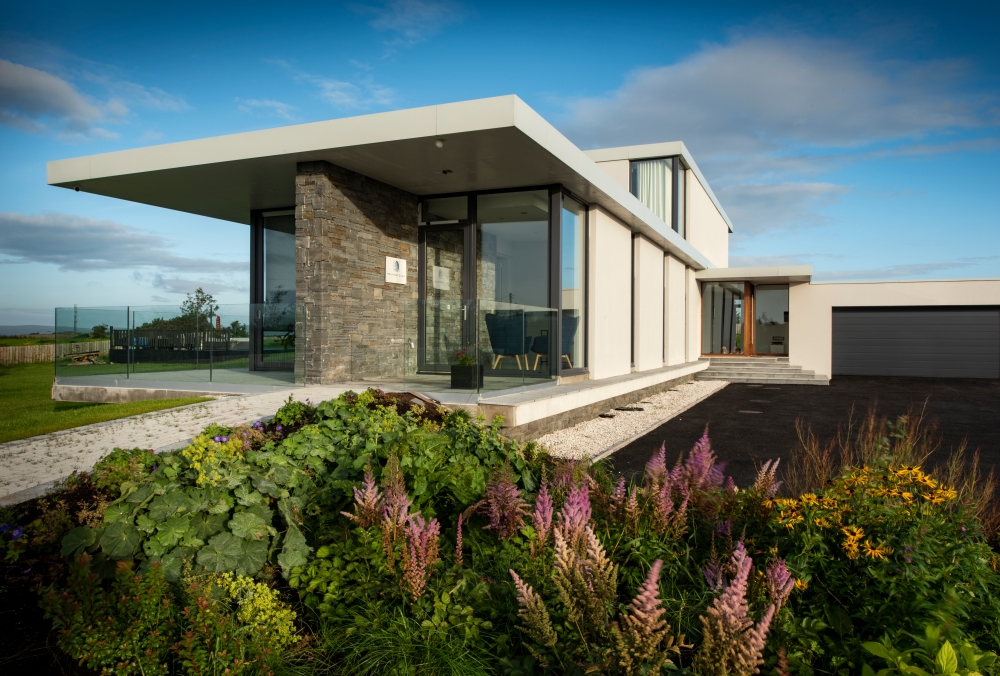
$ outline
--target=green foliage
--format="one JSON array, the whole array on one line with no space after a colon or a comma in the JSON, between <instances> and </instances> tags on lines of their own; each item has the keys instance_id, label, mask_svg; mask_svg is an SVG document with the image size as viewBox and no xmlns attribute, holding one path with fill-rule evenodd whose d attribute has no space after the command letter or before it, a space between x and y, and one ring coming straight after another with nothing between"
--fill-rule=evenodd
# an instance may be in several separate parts
<instances>
[{"instance_id":1,"label":"green foliage","mask_svg":"<svg viewBox=\"0 0 1000 676\"><path fill-rule=\"evenodd\" d=\"M152 450L139 448L129 449L116 448L96 464L91 475L91 481L99 488L117 494L123 482L128 481L135 483L141 482L157 462L157 456Z\"/></svg>"},{"instance_id":2,"label":"green foliage","mask_svg":"<svg viewBox=\"0 0 1000 676\"><path fill-rule=\"evenodd\" d=\"M791 665L837 673L856 673L865 661L865 642L872 642L887 629L908 630L925 625L940 611L959 618L972 640L984 639L996 647L1000 617L997 577L992 565L993 555L977 525L949 487L944 486L917 468L891 465L886 458L871 467L851 468L819 494L803 494L800 500L776 500L769 539L776 543L793 573L806 588L793 599L792 608L797 617L813 621L815 647L801 657L791 656ZM788 625L789 638L798 642L805 637Z\"/></svg>"},{"instance_id":3,"label":"green foliage","mask_svg":"<svg viewBox=\"0 0 1000 676\"><path fill-rule=\"evenodd\" d=\"M83 553L71 567L67 587L61 591L47 590L41 604L57 629L59 648L90 669L115 676L185 674L237 674L266 671L280 661L285 648L298 640L294 627L295 614L267 586L240 576L185 578L178 588L168 582L160 565L154 563L144 575L135 572L130 562L118 562L113 580L108 587L92 572L90 558Z\"/></svg>"},{"instance_id":4,"label":"green foliage","mask_svg":"<svg viewBox=\"0 0 1000 676\"><path fill-rule=\"evenodd\" d=\"M974 676L985 673L993 673L998 656L991 651L984 652L953 629L947 633L941 625L927 624L923 636L902 634L898 638L909 639L907 643L916 643L915 647L902 650L896 649L887 634L880 642L867 642L863 644L866 651L888 663L887 667L875 672L866 662L862 671L864 676L883 676L902 675L925 676L935 675L946 676ZM959 634L951 637L955 643L945 637L945 633Z\"/></svg>"},{"instance_id":5,"label":"green foliage","mask_svg":"<svg viewBox=\"0 0 1000 676\"><path fill-rule=\"evenodd\" d=\"M108 325L102 324L93 327L89 337L98 340L108 339Z\"/></svg>"}]
</instances>

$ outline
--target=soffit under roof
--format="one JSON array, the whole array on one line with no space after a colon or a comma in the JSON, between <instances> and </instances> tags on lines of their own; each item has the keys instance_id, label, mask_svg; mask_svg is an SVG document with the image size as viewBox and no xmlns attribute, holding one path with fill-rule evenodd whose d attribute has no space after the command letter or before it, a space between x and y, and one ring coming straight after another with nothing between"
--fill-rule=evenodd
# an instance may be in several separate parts
<instances>
[{"instance_id":1,"label":"soffit under roof","mask_svg":"<svg viewBox=\"0 0 1000 676\"><path fill-rule=\"evenodd\" d=\"M562 184L585 201L600 206L697 270L713 266L708 260L515 95L270 129L50 162L48 166L49 184L240 223L249 223L250 210L286 207L294 204L296 167L299 162L326 161L418 195ZM442 149L435 146L438 139L445 141Z\"/></svg>"}]
</instances>

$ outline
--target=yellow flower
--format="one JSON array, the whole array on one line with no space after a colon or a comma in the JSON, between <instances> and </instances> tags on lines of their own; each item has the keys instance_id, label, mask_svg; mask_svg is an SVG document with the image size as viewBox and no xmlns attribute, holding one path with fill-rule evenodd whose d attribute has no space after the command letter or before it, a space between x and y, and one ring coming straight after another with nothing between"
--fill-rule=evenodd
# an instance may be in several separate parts
<instances>
[{"instance_id":1,"label":"yellow flower","mask_svg":"<svg viewBox=\"0 0 1000 676\"><path fill-rule=\"evenodd\" d=\"M861 539L865 534L863 529L855 525L850 525L842 528L842 532L848 537L848 539L855 542Z\"/></svg>"},{"instance_id":2,"label":"yellow flower","mask_svg":"<svg viewBox=\"0 0 1000 676\"><path fill-rule=\"evenodd\" d=\"M802 579L795 579L794 584L795 589L803 590L807 589L809 585L807 581Z\"/></svg>"},{"instance_id":3,"label":"yellow flower","mask_svg":"<svg viewBox=\"0 0 1000 676\"><path fill-rule=\"evenodd\" d=\"M801 500L802 504L807 505L814 505L818 503L818 499L816 495L811 493L806 493L801 496Z\"/></svg>"},{"instance_id":4,"label":"yellow flower","mask_svg":"<svg viewBox=\"0 0 1000 676\"><path fill-rule=\"evenodd\" d=\"M893 552L891 548L887 546L882 546L872 547L870 541L866 540L862 544L862 548L864 549L865 555L872 559L885 559L886 554Z\"/></svg>"},{"instance_id":5,"label":"yellow flower","mask_svg":"<svg viewBox=\"0 0 1000 676\"><path fill-rule=\"evenodd\" d=\"M818 517L814 519L814 523L817 527L822 528L829 528L833 526L826 518L822 517Z\"/></svg>"}]
</instances>

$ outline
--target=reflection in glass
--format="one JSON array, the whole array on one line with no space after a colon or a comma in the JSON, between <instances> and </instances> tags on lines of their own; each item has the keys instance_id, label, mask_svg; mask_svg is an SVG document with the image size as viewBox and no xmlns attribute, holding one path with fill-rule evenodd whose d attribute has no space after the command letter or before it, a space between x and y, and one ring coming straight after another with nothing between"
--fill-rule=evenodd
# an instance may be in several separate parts
<instances>
[{"instance_id":1,"label":"reflection in glass","mask_svg":"<svg viewBox=\"0 0 1000 676\"><path fill-rule=\"evenodd\" d=\"M458 352L466 347L463 342L463 327L467 311L464 307L463 281L464 247L464 231L460 228L441 230L427 230L425 242L426 260L425 287L422 294L426 302L424 317L424 343L423 365L427 368L445 368L456 361Z\"/></svg>"},{"instance_id":2,"label":"reflection in glass","mask_svg":"<svg viewBox=\"0 0 1000 676\"><path fill-rule=\"evenodd\" d=\"M759 354L788 354L789 339L789 293L787 285L756 285L754 289L755 319L755 351Z\"/></svg>"},{"instance_id":3,"label":"reflection in glass","mask_svg":"<svg viewBox=\"0 0 1000 676\"><path fill-rule=\"evenodd\" d=\"M704 283L702 290L702 354L742 354L744 345L742 333L743 323L743 303L744 287L742 283Z\"/></svg>"},{"instance_id":4,"label":"reflection in glass","mask_svg":"<svg viewBox=\"0 0 1000 676\"><path fill-rule=\"evenodd\" d=\"M468 220L468 196L463 196L428 199L421 202L421 217L420 222L424 224L445 223Z\"/></svg>"},{"instance_id":5,"label":"reflection in glass","mask_svg":"<svg viewBox=\"0 0 1000 676\"><path fill-rule=\"evenodd\" d=\"M563 203L561 232L560 239L561 243L562 313L562 353L565 357L567 368L581 368L585 366L584 335L586 320L585 316L586 242L586 207L568 196L563 196Z\"/></svg>"},{"instance_id":6,"label":"reflection in glass","mask_svg":"<svg viewBox=\"0 0 1000 676\"><path fill-rule=\"evenodd\" d=\"M549 306L548 282L549 271L548 258L549 196L547 190L481 195L477 198L477 229L478 299L543 307Z\"/></svg>"},{"instance_id":7,"label":"reflection in glass","mask_svg":"<svg viewBox=\"0 0 1000 676\"><path fill-rule=\"evenodd\" d=\"M294 211L263 213L263 306L260 311L261 349L259 368L290 369L294 367L295 325L295 220Z\"/></svg>"}]
</instances>

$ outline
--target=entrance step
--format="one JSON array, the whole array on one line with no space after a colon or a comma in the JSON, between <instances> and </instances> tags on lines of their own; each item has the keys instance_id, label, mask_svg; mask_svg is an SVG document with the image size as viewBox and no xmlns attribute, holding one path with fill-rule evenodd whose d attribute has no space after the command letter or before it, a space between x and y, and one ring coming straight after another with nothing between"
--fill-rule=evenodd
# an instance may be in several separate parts
<instances>
[{"instance_id":1,"label":"entrance step","mask_svg":"<svg viewBox=\"0 0 1000 676\"><path fill-rule=\"evenodd\" d=\"M787 357L777 356L748 357L744 356L714 356L701 359L709 362L708 368L698 373L695 377L700 380L721 380L740 383L774 384L797 384L828 385L830 379L790 364Z\"/></svg>"}]
</instances>

